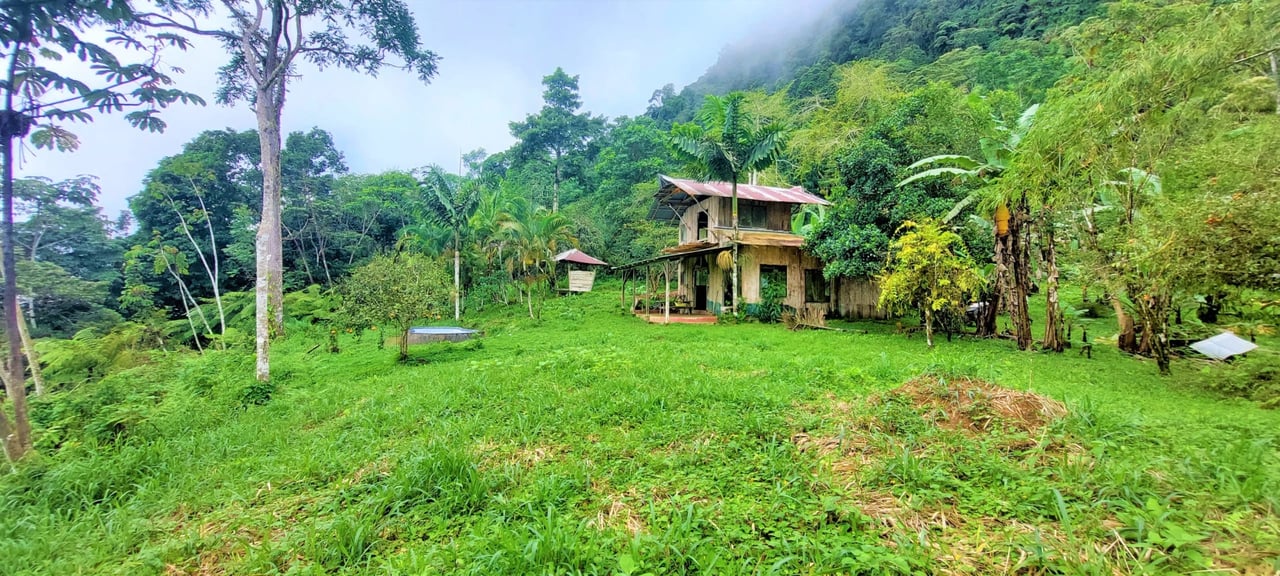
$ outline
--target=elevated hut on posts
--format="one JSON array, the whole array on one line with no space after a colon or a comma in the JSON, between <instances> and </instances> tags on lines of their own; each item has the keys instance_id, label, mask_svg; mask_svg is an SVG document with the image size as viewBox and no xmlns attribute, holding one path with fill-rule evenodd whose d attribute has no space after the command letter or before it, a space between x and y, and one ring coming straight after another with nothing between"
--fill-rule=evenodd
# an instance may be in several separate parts
<instances>
[{"instance_id":1,"label":"elevated hut on posts","mask_svg":"<svg viewBox=\"0 0 1280 576\"><path fill-rule=\"evenodd\" d=\"M591 256L575 248L557 254L554 258L557 267L563 264L567 269L568 285L564 290L571 292L588 292L592 290L595 274L594 268L608 265L607 263Z\"/></svg>"}]
</instances>

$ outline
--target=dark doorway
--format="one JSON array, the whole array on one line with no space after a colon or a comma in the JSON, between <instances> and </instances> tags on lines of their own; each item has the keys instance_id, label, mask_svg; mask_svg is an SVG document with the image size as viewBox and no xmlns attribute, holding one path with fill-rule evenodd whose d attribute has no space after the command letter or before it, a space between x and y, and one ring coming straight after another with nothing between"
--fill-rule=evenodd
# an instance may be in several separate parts
<instances>
[{"instance_id":1,"label":"dark doorway","mask_svg":"<svg viewBox=\"0 0 1280 576\"><path fill-rule=\"evenodd\" d=\"M707 299L710 268L705 259L699 258L694 265L694 310L707 310Z\"/></svg>"}]
</instances>

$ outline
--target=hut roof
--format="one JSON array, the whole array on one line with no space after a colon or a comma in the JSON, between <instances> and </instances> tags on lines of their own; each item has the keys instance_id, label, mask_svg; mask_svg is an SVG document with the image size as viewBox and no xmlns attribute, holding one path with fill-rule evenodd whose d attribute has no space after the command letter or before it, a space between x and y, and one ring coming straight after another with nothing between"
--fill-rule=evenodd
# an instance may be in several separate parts
<instances>
[{"instance_id":1,"label":"hut roof","mask_svg":"<svg viewBox=\"0 0 1280 576\"><path fill-rule=\"evenodd\" d=\"M607 263L591 256L577 249L570 249L554 256L554 260L558 262L566 261L585 265L600 266L607 266Z\"/></svg>"}]
</instances>

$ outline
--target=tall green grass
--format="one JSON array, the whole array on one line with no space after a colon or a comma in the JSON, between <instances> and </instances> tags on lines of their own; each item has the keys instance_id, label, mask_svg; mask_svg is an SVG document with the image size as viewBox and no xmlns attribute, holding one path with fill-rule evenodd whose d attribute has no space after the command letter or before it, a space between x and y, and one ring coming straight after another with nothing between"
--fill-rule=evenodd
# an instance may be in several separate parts
<instances>
[{"instance_id":1,"label":"tall green grass","mask_svg":"<svg viewBox=\"0 0 1280 576\"><path fill-rule=\"evenodd\" d=\"M0 480L0 574L133 574L216 571L234 574L699 574L934 573L966 560L1035 573L1166 573L1218 568L1266 570L1280 553L1280 467L1276 447L1280 414L1202 391L1203 366L1184 360L1171 380L1158 378L1153 367L1099 344L1093 357L1015 352L1010 342L957 339L931 350L882 323L838 324L867 332L789 332L777 325L658 326L645 324L617 311L616 293L606 291L549 301L540 323L513 309L492 309L474 320L488 335L478 342L423 346L403 365L371 335L342 337L340 354L325 353L326 330L301 326L276 347L271 386L254 384L251 357L243 351L176 354L34 402L32 410L41 440L39 454ZM1066 400L1071 412L1032 439L1003 431L975 437L939 428L910 404L884 401L886 391L919 374L977 377ZM799 433L839 439L835 452L801 450L792 437ZM910 521L950 514L948 527ZM887 498L900 508L886 517Z\"/></svg>"}]
</instances>

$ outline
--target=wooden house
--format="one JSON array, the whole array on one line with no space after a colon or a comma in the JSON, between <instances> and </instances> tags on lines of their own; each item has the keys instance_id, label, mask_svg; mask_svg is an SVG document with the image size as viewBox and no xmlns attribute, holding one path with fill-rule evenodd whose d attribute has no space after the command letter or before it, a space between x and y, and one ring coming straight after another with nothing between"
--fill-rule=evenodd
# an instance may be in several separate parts
<instances>
[{"instance_id":1,"label":"wooden house","mask_svg":"<svg viewBox=\"0 0 1280 576\"><path fill-rule=\"evenodd\" d=\"M802 250L804 238L791 231L792 215L804 205L830 205L828 201L799 187L781 188L738 183L739 204L739 251L742 310L749 312L762 301L762 294L772 286L782 293L783 303L795 308L818 308L831 315L858 317L883 317L876 305L877 290L871 282L854 280L828 281L823 275L823 262ZM664 250L662 255L618 268L632 270L660 266L672 285L671 295L680 310L716 315L733 306L729 255L735 242L731 208L732 186L725 182L704 182L659 176L659 188L650 212L650 219L677 223L679 236L677 244Z\"/></svg>"}]
</instances>

